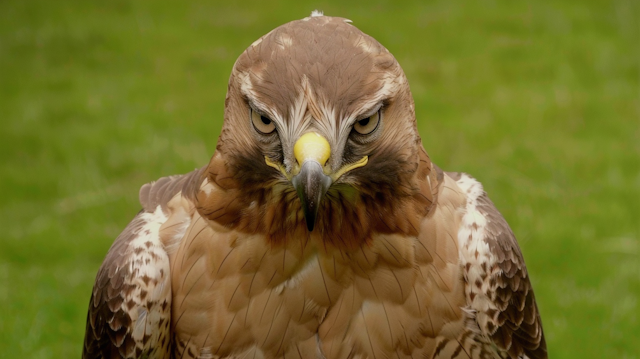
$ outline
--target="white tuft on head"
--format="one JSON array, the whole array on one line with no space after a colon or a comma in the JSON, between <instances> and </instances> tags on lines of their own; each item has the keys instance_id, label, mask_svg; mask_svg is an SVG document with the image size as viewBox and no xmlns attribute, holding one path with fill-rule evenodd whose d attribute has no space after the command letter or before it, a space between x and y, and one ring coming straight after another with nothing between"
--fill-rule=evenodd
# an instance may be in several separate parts
<instances>
[{"instance_id":1,"label":"white tuft on head","mask_svg":"<svg viewBox=\"0 0 640 359\"><path fill-rule=\"evenodd\" d=\"M315 17L324 16L323 11L319 10L316 9L311 12L311 17Z\"/></svg>"}]
</instances>

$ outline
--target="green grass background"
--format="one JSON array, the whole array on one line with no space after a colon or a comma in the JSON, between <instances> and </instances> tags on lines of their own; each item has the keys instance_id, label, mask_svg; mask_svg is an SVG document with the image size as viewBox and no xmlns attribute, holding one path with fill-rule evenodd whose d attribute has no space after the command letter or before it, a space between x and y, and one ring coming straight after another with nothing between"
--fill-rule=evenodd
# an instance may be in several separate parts
<instances>
[{"instance_id":1,"label":"green grass background","mask_svg":"<svg viewBox=\"0 0 640 359\"><path fill-rule=\"evenodd\" d=\"M389 48L404 68L413 90L422 141L435 162L447 170L466 171L478 178L511 224L523 249L542 315L550 353L553 358L640 358L640 46L640 2L632 0L600 1L338 1L334 2L264 1L26 1L2 0L0 10L0 358L64 358L80 356L88 300L95 274L111 243L138 210L137 191L142 184L170 174L184 173L206 164L214 150L221 125L228 76L236 57L254 40L284 22L307 16L314 7L348 19Z\"/></svg>"}]
</instances>

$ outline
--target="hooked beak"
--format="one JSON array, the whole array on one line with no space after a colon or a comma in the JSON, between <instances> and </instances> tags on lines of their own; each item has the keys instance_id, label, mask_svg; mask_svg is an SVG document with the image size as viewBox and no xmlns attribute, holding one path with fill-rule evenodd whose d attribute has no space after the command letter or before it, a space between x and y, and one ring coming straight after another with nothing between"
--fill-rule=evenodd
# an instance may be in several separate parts
<instances>
[{"instance_id":1,"label":"hooked beak","mask_svg":"<svg viewBox=\"0 0 640 359\"><path fill-rule=\"evenodd\" d=\"M301 136L296 142L294 146L294 155L299 166L299 170L295 175L289 174L282 164L277 164L273 162L267 157L264 158L267 165L278 170L286 177L290 180L297 193L301 203L308 230L313 231L322 199L334 182L345 173L353 169L366 165L368 161L368 156L364 156L361 160L346 165L334 172L325 169L325 165L331 154L330 146L327 140L322 136L314 132L310 132Z\"/></svg>"},{"instance_id":2,"label":"hooked beak","mask_svg":"<svg viewBox=\"0 0 640 359\"><path fill-rule=\"evenodd\" d=\"M309 160L302 165L299 173L292 178L292 182L293 186L296 190L301 203L308 230L313 231L321 201L324 196L333 182L331 178L323 173L323 169L319 162L313 160Z\"/></svg>"},{"instance_id":3,"label":"hooked beak","mask_svg":"<svg viewBox=\"0 0 640 359\"><path fill-rule=\"evenodd\" d=\"M333 182L332 178L324 174L323 166L325 165L331 153L330 145L324 137L314 132L310 132L303 135L297 140L294 146L294 155L298 163L301 167L299 173L292 177L291 181L300 199L308 230L312 231L314 227L321 201L323 197Z\"/></svg>"}]
</instances>

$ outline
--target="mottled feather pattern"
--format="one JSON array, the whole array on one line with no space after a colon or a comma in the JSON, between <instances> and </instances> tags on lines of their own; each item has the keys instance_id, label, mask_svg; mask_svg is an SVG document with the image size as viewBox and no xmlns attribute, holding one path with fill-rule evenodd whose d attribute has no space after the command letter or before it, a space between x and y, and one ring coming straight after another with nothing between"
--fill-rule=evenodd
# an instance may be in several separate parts
<instances>
[{"instance_id":1,"label":"mottled feather pattern","mask_svg":"<svg viewBox=\"0 0 640 359\"><path fill-rule=\"evenodd\" d=\"M281 26L256 41L239 58L232 71L225 106L224 123L217 147L208 165L189 174L162 178L141 188L140 201L143 208L114 243L98 273L89 308L83 358L470 358L547 358L546 347L539 314L523 257L512 231L487 196L480 183L466 174L442 172L430 159L417 132L413 99L403 70L387 49L344 19L316 15ZM367 163L338 174L320 202L313 232L308 229L301 201L290 179L301 165L293 150L298 138L309 131L326 138L331 153L322 170L326 176L363 159ZM380 123L369 137L354 132L354 121L364 119L378 112ZM253 126L251 112L256 110L264 124L272 120L275 130L272 134L259 133Z\"/></svg>"},{"instance_id":2,"label":"mottled feather pattern","mask_svg":"<svg viewBox=\"0 0 640 359\"><path fill-rule=\"evenodd\" d=\"M513 232L484 191L481 184L467 174L455 174L459 186L467 195L466 211L458 237L461 248L461 261L465 268L466 294L470 310L473 314L485 341L494 341L495 345L515 359L526 355L529 358L547 358L547 353L539 314L524 261Z\"/></svg>"},{"instance_id":3,"label":"mottled feather pattern","mask_svg":"<svg viewBox=\"0 0 640 359\"><path fill-rule=\"evenodd\" d=\"M116 241L98 275L90 305L85 346L83 357L90 358L98 357L111 358L116 351L123 358L135 358L145 354L155 358L166 357L170 340L169 332L170 318L169 308L171 300L168 258L158 239L157 231L159 226L166 218L159 207L155 213L140 213Z\"/></svg>"},{"instance_id":4,"label":"mottled feather pattern","mask_svg":"<svg viewBox=\"0 0 640 359\"><path fill-rule=\"evenodd\" d=\"M140 191L141 204L144 208L125 229L115 241L98 273L90 302L83 354L83 358L138 358L144 356L151 358L168 358L171 340L170 329L171 286L170 277L169 258L160 239L160 228L167 221L166 204L177 194L184 191L187 196L200 181L200 171L194 171L188 175L167 177L143 186Z\"/></svg>"}]
</instances>

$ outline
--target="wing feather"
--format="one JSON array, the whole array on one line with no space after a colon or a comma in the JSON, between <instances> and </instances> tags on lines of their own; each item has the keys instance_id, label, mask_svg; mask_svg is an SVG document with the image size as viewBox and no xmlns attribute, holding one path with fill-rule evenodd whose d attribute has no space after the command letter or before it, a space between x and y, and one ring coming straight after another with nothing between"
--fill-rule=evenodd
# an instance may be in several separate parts
<instances>
[{"instance_id":1,"label":"wing feather","mask_svg":"<svg viewBox=\"0 0 640 359\"><path fill-rule=\"evenodd\" d=\"M478 181L463 173L449 174L467 194L466 212L459 233L459 243L461 247L460 258L465 268L467 302L483 335L490 340L504 353L513 358L523 358L538 359L547 358L547 350L540 316L531 284L523 257L515 236L506 221L489 198Z\"/></svg>"},{"instance_id":2,"label":"wing feather","mask_svg":"<svg viewBox=\"0 0 640 359\"><path fill-rule=\"evenodd\" d=\"M523 256L514 235L503 216L499 212L487 195L483 193L478 199L478 209L487 219L487 235L485 239L489 246L490 251L498 258L497 264L500 269L495 275L495 284L496 302L500 310L497 316L497 327L492 337L502 336L511 338L511 345L505 346L509 353L517 357L524 355L532 359L537 358L547 358L546 344L543 333L541 319Z\"/></svg>"},{"instance_id":3,"label":"wing feather","mask_svg":"<svg viewBox=\"0 0 640 359\"><path fill-rule=\"evenodd\" d=\"M83 352L82 358L131 358L144 356L150 358L169 358L171 338L170 333L171 290L169 258L160 237L160 228L170 215L166 204L179 193L188 198L193 198L197 189L202 181L202 170L196 170L186 175L165 177L155 182L142 186L140 193L140 201L144 209L139 212L114 242L98 272L89 304Z\"/></svg>"},{"instance_id":4,"label":"wing feather","mask_svg":"<svg viewBox=\"0 0 640 359\"><path fill-rule=\"evenodd\" d=\"M132 308L124 300L134 292L132 263L134 262L134 250L131 250L131 243L135 240L147 221L143 218L144 212L140 212L116 240L109 251L98 273L90 301L83 354L83 358L126 358L133 357L136 345L131 333L134 324L132 316L129 312Z\"/></svg>"}]
</instances>

